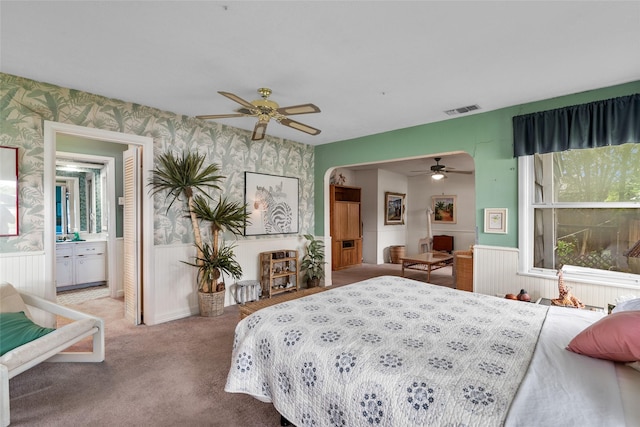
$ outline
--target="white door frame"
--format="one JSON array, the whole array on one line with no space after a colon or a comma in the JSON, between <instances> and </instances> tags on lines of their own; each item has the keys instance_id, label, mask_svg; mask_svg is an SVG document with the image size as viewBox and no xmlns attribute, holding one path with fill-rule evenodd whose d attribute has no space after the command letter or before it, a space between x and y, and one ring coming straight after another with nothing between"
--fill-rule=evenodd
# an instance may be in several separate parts
<instances>
[{"instance_id":1,"label":"white door frame","mask_svg":"<svg viewBox=\"0 0 640 427\"><path fill-rule=\"evenodd\" d=\"M45 207L44 218L45 284L45 298L55 300L56 291L55 282L55 218L54 214L55 194L55 178L56 138L58 134L64 134L85 137L91 139L139 146L143 148L142 182L149 182L153 167L153 138L50 121L44 121L44 203ZM151 287L154 282L153 271L153 199L149 192L143 190L142 195L142 262L142 281L143 303L146 318L153 324L155 316L155 309L152 305L152 292ZM112 224L115 231L115 220ZM108 249L115 250L115 246Z\"/></svg>"}]
</instances>

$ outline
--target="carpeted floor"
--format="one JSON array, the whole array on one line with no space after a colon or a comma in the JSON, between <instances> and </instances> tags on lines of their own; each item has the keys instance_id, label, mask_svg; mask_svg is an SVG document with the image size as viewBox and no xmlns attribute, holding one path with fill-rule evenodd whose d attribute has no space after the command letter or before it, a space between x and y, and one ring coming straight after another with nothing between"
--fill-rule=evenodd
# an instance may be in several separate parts
<instances>
[{"instance_id":1,"label":"carpeted floor","mask_svg":"<svg viewBox=\"0 0 640 427\"><path fill-rule=\"evenodd\" d=\"M195 316L154 326L131 326L123 318L123 301L106 297L83 302L71 307L102 317L106 324L106 361L100 364L44 363L12 379L10 385L12 426L239 426L280 426L280 416L271 404L262 403L247 395L227 393L223 390L230 365L235 326L239 319L238 306L226 307L223 316L211 318ZM388 274L400 275L399 265L386 264L381 266L367 265L333 272L333 283L337 286L371 277ZM431 282L451 287L451 267L432 272ZM411 272L408 277L425 280L427 273Z\"/></svg>"}]
</instances>

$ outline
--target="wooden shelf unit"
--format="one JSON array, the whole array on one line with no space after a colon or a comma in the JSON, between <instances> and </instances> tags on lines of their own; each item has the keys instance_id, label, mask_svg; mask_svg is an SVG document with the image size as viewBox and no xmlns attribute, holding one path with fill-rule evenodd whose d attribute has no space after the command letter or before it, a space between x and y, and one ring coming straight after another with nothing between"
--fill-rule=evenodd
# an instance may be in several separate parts
<instances>
[{"instance_id":1,"label":"wooden shelf unit","mask_svg":"<svg viewBox=\"0 0 640 427\"><path fill-rule=\"evenodd\" d=\"M284 250L264 252L260 253L260 281L262 289L262 296L270 298L274 295L285 292L299 291L298 278L298 250Z\"/></svg>"},{"instance_id":2,"label":"wooden shelf unit","mask_svg":"<svg viewBox=\"0 0 640 427\"><path fill-rule=\"evenodd\" d=\"M336 270L352 266L361 264L362 260L362 240L361 217L361 188L348 186L330 185L330 221L331 225L330 234L332 238L332 269Z\"/></svg>"}]
</instances>

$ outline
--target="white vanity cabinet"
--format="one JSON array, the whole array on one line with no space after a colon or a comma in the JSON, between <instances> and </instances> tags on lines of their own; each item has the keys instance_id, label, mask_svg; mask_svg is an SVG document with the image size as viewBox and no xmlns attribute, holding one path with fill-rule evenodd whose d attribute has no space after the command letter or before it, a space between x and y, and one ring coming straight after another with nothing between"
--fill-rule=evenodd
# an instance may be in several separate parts
<instances>
[{"instance_id":1,"label":"white vanity cabinet","mask_svg":"<svg viewBox=\"0 0 640 427\"><path fill-rule=\"evenodd\" d=\"M65 244L56 244L56 287L70 286L74 284L73 252L73 248L70 243Z\"/></svg>"},{"instance_id":2,"label":"white vanity cabinet","mask_svg":"<svg viewBox=\"0 0 640 427\"><path fill-rule=\"evenodd\" d=\"M106 241L96 241L94 242L72 242L58 243L56 246L56 287L78 286L89 283L104 282L107 280L106 267Z\"/></svg>"}]
</instances>

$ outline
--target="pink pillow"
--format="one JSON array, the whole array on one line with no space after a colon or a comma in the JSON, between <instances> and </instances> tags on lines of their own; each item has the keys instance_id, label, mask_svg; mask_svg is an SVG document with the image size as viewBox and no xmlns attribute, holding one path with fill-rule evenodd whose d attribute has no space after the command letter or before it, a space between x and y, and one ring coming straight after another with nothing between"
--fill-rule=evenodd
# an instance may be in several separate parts
<instances>
[{"instance_id":1,"label":"pink pillow","mask_svg":"<svg viewBox=\"0 0 640 427\"><path fill-rule=\"evenodd\" d=\"M573 352L591 357L619 362L631 362L640 360L640 311L622 311L605 317L588 327L571 340L567 349Z\"/></svg>"}]
</instances>

